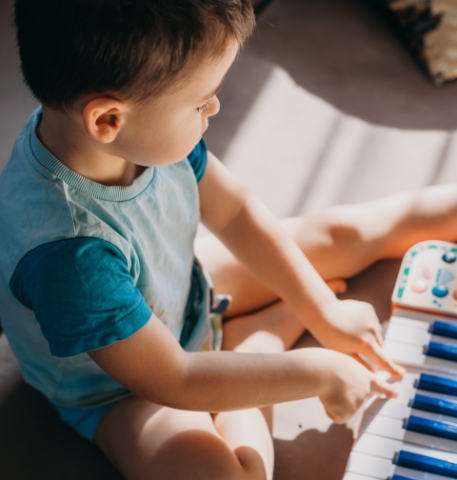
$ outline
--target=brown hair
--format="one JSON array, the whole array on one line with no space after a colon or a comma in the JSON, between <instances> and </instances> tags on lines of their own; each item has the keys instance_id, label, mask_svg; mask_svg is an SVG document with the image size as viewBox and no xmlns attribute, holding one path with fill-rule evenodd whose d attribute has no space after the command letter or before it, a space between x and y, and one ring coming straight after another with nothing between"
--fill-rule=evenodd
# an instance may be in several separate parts
<instances>
[{"instance_id":1,"label":"brown hair","mask_svg":"<svg viewBox=\"0 0 457 480\"><path fill-rule=\"evenodd\" d=\"M121 99L139 101L160 93L178 81L189 68L206 58L216 58L225 52L229 39L233 38L241 45L253 30L255 20L250 0L15 0L15 20L22 71L26 82L38 100L49 107L62 110L70 107L77 98L89 93L105 93Z\"/></svg>"}]
</instances>

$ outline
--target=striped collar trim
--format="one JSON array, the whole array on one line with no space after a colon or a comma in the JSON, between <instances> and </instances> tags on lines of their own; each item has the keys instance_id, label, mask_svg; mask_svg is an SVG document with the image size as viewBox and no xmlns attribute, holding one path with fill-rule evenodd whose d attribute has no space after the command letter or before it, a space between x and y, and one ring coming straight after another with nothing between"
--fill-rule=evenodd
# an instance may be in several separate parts
<instances>
[{"instance_id":1,"label":"striped collar trim","mask_svg":"<svg viewBox=\"0 0 457 480\"><path fill-rule=\"evenodd\" d=\"M136 178L132 184L126 187L120 186L106 186L90 180L80 175L67 167L49 152L36 136L36 129L41 119L41 106L32 115L30 138L30 146L33 157L32 161L36 161L44 168L63 181L70 186L91 196L98 199L119 202L130 200L139 195L150 183L154 176L154 167L147 167L142 174Z\"/></svg>"}]
</instances>

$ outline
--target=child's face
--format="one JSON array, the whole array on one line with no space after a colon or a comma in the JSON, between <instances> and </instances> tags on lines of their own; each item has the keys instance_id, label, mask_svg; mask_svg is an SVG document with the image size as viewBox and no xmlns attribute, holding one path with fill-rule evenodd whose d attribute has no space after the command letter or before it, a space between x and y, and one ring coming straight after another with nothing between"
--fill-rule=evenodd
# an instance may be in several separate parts
<instances>
[{"instance_id":1,"label":"child's face","mask_svg":"<svg viewBox=\"0 0 457 480\"><path fill-rule=\"evenodd\" d=\"M115 142L120 154L129 161L135 164L145 166L165 165L179 161L186 157L200 140L203 134L208 127L208 118L218 113L220 106L219 101L216 95L227 71L234 60L238 51L238 44L234 41L229 44L225 53L221 58L205 62L198 66L183 82L179 88L141 105L132 105L126 110L123 123L119 131Z\"/></svg>"}]
</instances>

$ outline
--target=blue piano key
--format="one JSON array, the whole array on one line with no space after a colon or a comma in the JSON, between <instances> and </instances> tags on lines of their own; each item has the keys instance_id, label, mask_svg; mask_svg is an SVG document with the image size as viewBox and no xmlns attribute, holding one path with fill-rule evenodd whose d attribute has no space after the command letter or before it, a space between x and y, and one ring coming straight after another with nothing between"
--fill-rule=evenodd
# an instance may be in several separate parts
<instances>
[{"instance_id":1,"label":"blue piano key","mask_svg":"<svg viewBox=\"0 0 457 480\"><path fill-rule=\"evenodd\" d=\"M446 476L452 478L457 479L457 464L444 460L407 451L401 450L394 461L394 463L398 466L420 471L431 473L435 473L439 475Z\"/></svg>"},{"instance_id":2,"label":"blue piano key","mask_svg":"<svg viewBox=\"0 0 457 480\"><path fill-rule=\"evenodd\" d=\"M419 379L415 385L416 388L422 390L438 393L457 396L457 380L450 378L431 374L421 373Z\"/></svg>"},{"instance_id":3,"label":"blue piano key","mask_svg":"<svg viewBox=\"0 0 457 480\"><path fill-rule=\"evenodd\" d=\"M429 356L448 360L453 361L457 361L457 345L446 343L431 341L425 350L425 355Z\"/></svg>"},{"instance_id":4,"label":"blue piano key","mask_svg":"<svg viewBox=\"0 0 457 480\"><path fill-rule=\"evenodd\" d=\"M448 439L453 440L457 440L457 423L454 423L446 421L442 421L414 415L411 415L407 420L405 427L406 430Z\"/></svg>"},{"instance_id":5,"label":"blue piano key","mask_svg":"<svg viewBox=\"0 0 457 480\"><path fill-rule=\"evenodd\" d=\"M457 400L449 399L444 399L421 394L417 393L414 398L411 407L415 409L436 413L443 414L448 416L457 417Z\"/></svg>"},{"instance_id":6,"label":"blue piano key","mask_svg":"<svg viewBox=\"0 0 457 480\"><path fill-rule=\"evenodd\" d=\"M410 477L406 477L402 475L396 475L396 474L391 477L391 480L419 480L416 478Z\"/></svg>"},{"instance_id":7,"label":"blue piano key","mask_svg":"<svg viewBox=\"0 0 457 480\"><path fill-rule=\"evenodd\" d=\"M457 323L451 323L439 321L435 321L431 328L430 333L441 336L451 338L457 339Z\"/></svg>"}]
</instances>

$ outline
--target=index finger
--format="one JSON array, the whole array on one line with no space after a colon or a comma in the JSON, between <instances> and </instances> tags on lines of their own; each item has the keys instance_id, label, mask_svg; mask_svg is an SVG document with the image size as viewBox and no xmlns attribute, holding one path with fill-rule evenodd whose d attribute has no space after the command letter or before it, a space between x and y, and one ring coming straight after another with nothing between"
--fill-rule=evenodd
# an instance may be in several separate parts
<instances>
[{"instance_id":1,"label":"index finger","mask_svg":"<svg viewBox=\"0 0 457 480\"><path fill-rule=\"evenodd\" d=\"M376 342L372 342L373 343L367 345L366 351L362 353L379 368L388 372L395 378L400 378L404 375L405 371L402 367L398 365L386 356L380 345Z\"/></svg>"},{"instance_id":2,"label":"index finger","mask_svg":"<svg viewBox=\"0 0 457 480\"><path fill-rule=\"evenodd\" d=\"M378 394L387 396L389 398L397 397L398 393L393 385L375 376L371 384L371 390L372 394Z\"/></svg>"},{"instance_id":3,"label":"index finger","mask_svg":"<svg viewBox=\"0 0 457 480\"><path fill-rule=\"evenodd\" d=\"M382 328L380 324L379 326L375 332L376 340L379 345L382 346L384 341L382 334Z\"/></svg>"}]
</instances>

